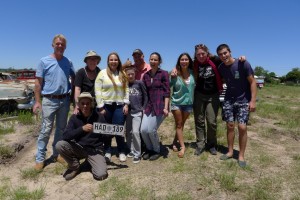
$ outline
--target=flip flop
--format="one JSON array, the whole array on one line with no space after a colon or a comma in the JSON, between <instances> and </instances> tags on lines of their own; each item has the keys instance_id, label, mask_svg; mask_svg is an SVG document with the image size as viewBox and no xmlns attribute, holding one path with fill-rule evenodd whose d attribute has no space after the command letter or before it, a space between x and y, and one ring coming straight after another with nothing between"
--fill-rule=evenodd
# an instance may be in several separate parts
<instances>
[{"instance_id":1,"label":"flip flop","mask_svg":"<svg viewBox=\"0 0 300 200\"><path fill-rule=\"evenodd\" d=\"M232 158L232 156L228 156L227 154L224 154L220 156L220 160L227 160Z\"/></svg>"},{"instance_id":2,"label":"flip flop","mask_svg":"<svg viewBox=\"0 0 300 200\"><path fill-rule=\"evenodd\" d=\"M241 168L245 168L246 166L246 161L244 161L238 160L238 164Z\"/></svg>"}]
</instances>

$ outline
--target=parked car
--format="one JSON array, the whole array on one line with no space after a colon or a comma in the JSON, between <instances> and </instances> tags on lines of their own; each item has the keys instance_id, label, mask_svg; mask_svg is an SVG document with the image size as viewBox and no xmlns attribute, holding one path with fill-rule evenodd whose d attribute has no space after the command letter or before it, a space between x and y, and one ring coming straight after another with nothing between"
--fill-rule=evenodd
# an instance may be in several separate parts
<instances>
[{"instance_id":1,"label":"parked car","mask_svg":"<svg viewBox=\"0 0 300 200\"><path fill-rule=\"evenodd\" d=\"M5 79L1 80L0 81L0 114L9 113L10 113L18 109L31 109L34 103L34 92L32 88L30 88L26 82L21 82L17 80L8 78ZM10 77L10 73L0 73L0 77Z\"/></svg>"}]
</instances>

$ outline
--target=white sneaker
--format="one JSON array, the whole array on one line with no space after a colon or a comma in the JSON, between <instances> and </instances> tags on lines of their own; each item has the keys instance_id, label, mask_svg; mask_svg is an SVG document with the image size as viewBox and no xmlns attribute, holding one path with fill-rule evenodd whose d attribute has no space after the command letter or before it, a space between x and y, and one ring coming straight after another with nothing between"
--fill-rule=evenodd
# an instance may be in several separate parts
<instances>
[{"instance_id":1,"label":"white sneaker","mask_svg":"<svg viewBox=\"0 0 300 200\"><path fill-rule=\"evenodd\" d=\"M127 157L126 156L124 153L120 153L119 155L119 159L121 162L125 162Z\"/></svg>"},{"instance_id":2,"label":"white sneaker","mask_svg":"<svg viewBox=\"0 0 300 200\"><path fill-rule=\"evenodd\" d=\"M105 153L105 157L104 155L106 162L111 162L111 153Z\"/></svg>"}]
</instances>

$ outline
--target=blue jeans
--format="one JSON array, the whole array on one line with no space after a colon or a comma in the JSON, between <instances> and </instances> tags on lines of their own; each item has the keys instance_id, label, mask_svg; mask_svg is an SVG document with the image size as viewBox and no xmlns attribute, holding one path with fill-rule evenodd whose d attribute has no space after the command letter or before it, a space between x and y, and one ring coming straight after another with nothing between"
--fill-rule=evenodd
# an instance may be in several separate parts
<instances>
[{"instance_id":1,"label":"blue jeans","mask_svg":"<svg viewBox=\"0 0 300 200\"><path fill-rule=\"evenodd\" d=\"M107 123L112 124L120 125L124 125L125 121L125 117L123 113L123 109L124 105L118 105L115 103L111 104L106 104L105 103L104 108L106 112L105 115L105 119ZM121 136L115 136L117 145L118 152L121 153L125 153L126 149L125 138ZM104 147L106 153L111 153L111 144L113 136L105 135Z\"/></svg>"},{"instance_id":2,"label":"blue jeans","mask_svg":"<svg viewBox=\"0 0 300 200\"><path fill-rule=\"evenodd\" d=\"M53 153L53 157L57 157L58 153L55 147L56 143L62 139L63 132L66 126L67 122L68 115L69 109L69 97L67 97L63 99L53 99L45 97L43 97L42 104L42 124L40 133L37 142L37 147L36 162L42 162L45 160L49 138L53 128L54 120L56 120L56 126L54 138L52 145Z\"/></svg>"},{"instance_id":3,"label":"blue jeans","mask_svg":"<svg viewBox=\"0 0 300 200\"><path fill-rule=\"evenodd\" d=\"M157 153L160 153L160 146L159 139L157 131L159 127L163 121L165 117L166 116L160 115L161 116L148 115L148 117L145 113L143 116L141 128L141 134L144 142L145 142L147 150L154 151Z\"/></svg>"}]
</instances>

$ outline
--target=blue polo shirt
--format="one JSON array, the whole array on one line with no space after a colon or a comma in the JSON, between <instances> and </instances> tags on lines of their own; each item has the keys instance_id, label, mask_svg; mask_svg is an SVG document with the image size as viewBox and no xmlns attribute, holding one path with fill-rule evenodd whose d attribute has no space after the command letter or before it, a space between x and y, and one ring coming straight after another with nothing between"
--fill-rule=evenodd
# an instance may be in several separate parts
<instances>
[{"instance_id":1,"label":"blue polo shirt","mask_svg":"<svg viewBox=\"0 0 300 200\"><path fill-rule=\"evenodd\" d=\"M38 64L36 72L36 77L44 78L43 79L42 89L41 93L42 95L49 94L59 95L69 93L71 89L70 81L70 77L75 76L75 71L72 63L68 58L64 57L60 60L58 60L49 55L50 56L43 57Z\"/></svg>"}]
</instances>

